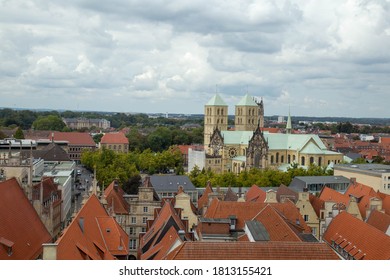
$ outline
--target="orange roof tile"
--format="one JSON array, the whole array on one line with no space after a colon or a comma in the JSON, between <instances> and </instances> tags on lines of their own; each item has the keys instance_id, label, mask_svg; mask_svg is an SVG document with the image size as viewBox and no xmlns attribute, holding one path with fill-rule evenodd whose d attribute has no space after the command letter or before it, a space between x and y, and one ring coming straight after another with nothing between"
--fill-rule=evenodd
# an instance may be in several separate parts
<instances>
[{"instance_id":1,"label":"orange roof tile","mask_svg":"<svg viewBox=\"0 0 390 280\"><path fill-rule=\"evenodd\" d=\"M337 191L325 186L321 191L319 197L321 200L326 201L330 201L339 203L343 203L346 206L348 206L350 200L348 196L342 194Z\"/></svg>"},{"instance_id":2,"label":"orange roof tile","mask_svg":"<svg viewBox=\"0 0 390 280\"><path fill-rule=\"evenodd\" d=\"M206 187L202 195L198 200L198 209L202 209L203 207L207 206L207 205L209 201L208 195L214 192L213 191L213 190L210 182L208 182Z\"/></svg>"},{"instance_id":3,"label":"orange roof tile","mask_svg":"<svg viewBox=\"0 0 390 280\"><path fill-rule=\"evenodd\" d=\"M375 210L371 212L371 213L367 220L367 224L369 224L380 230L385 233L386 233L390 226L390 215L388 215L379 211Z\"/></svg>"},{"instance_id":4,"label":"orange roof tile","mask_svg":"<svg viewBox=\"0 0 390 280\"><path fill-rule=\"evenodd\" d=\"M314 195L310 194L309 196L309 200L311 204L317 215L317 217L320 217L321 210L324 209L325 202L321 199Z\"/></svg>"},{"instance_id":5,"label":"orange roof tile","mask_svg":"<svg viewBox=\"0 0 390 280\"><path fill-rule=\"evenodd\" d=\"M266 192L254 184L255 185L252 185L246 193L246 201L251 201L264 202L266 198Z\"/></svg>"},{"instance_id":6,"label":"orange roof tile","mask_svg":"<svg viewBox=\"0 0 390 280\"><path fill-rule=\"evenodd\" d=\"M70 224L65 230L63 234L57 241L57 260L74 260L91 259L96 260L115 259L114 254L120 256L128 254L128 237L115 220L115 219L109 216L95 195L92 195L83 206Z\"/></svg>"},{"instance_id":7,"label":"orange roof tile","mask_svg":"<svg viewBox=\"0 0 390 280\"><path fill-rule=\"evenodd\" d=\"M266 229L269 235L271 241L285 241L300 242L302 241L294 231L289 227L285 221L274 208L268 205L258 213L254 219L262 223Z\"/></svg>"},{"instance_id":8,"label":"orange roof tile","mask_svg":"<svg viewBox=\"0 0 390 280\"><path fill-rule=\"evenodd\" d=\"M169 254L166 259L173 260L336 260L340 258L337 255L327 244L323 243L286 242L185 242Z\"/></svg>"},{"instance_id":9,"label":"orange roof tile","mask_svg":"<svg viewBox=\"0 0 390 280\"><path fill-rule=\"evenodd\" d=\"M120 186L115 186L115 181L114 181L105 189L104 194L109 208L113 210L115 214L129 214L129 205L122 195L126 194Z\"/></svg>"},{"instance_id":10,"label":"orange roof tile","mask_svg":"<svg viewBox=\"0 0 390 280\"><path fill-rule=\"evenodd\" d=\"M356 218L352 215L344 211L339 214L332 220L324 234L323 238L329 245L336 244L340 244L345 241L351 244L348 248L355 248L348 252L356 259L379 260L390 260L390 237L376 228Z\"/></svg>"},{"instance_id":11,"label":"orange roof tile","mask_svg":"<svg viewBox=\"0 0 390 280\"><path fill-rule=\"evenodd\" d=\"M370 187L360 183L355 183L350 185L347 190L346 189L345 196L347 196L352 195L359 199L358 206L359 206L359 210L363 219L367 218L366 217L366 210L368 210L370 206L370 199L375 198L380 198L376 192Z\"/></svg>"},{"instance_id":12,"label":"orange roof tile","mask_svg":"<svg viewBox=\"0 0 390 280\"><path fill-rule=\"evenodd\" d=\"M121 132L117 132L113 133L107 133L102 136L100 144L129 144L129 141L125 134Z\"/></svg>"},{"instance_id":13,"label":"orange roof tile","mask_svg":"<svg viewBox=\"0 0 390 280\"><path fill-rule=\"evenodd\" d=\"M307 225L295 204L288 200L286 202L282 203L273 203L269 204L274 208L277 209L284 219L288 220L290 223L295 228L299 230L303 230L303 232L307 233L311 233L311 228Z\"/></svg>"},{"instance_id":14,"label":"orange roof tile","mask_svg":"<svg viewBox=\"0 0 390 280\"><path fill-rule=\"evenodd\" d=\"M57 141L68 141L69 145L84 146L91 146L95 148L96 144L93 139L89 133L77 132L53 132L54 140ZM52 136L50 134L50 140Z\"/></svg>"},{"instance_id":15,"label":"orange roof tile","mask_svg":"<svg viewBox=\"0 0 390 280\"><path fill-rule=\"evenodd\" d=\"M15 178L13 178L0 183L0 259L5 260L30 260L38 258L43 252L42 244L45 243L51 242L52 239L37 213L27 198L19 184ZM12 246L12 254L8 256L7 246Z\"/></svg>"}]
</instances>

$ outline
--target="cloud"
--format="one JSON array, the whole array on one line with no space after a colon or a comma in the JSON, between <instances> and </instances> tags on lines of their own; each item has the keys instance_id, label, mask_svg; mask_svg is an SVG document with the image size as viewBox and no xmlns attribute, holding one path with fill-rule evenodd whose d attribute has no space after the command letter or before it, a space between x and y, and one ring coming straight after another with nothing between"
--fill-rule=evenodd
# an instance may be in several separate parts
<instances>
[{"instance_id":1,"label":"cloud","mask_svg":"<svg viewBox=\"0 0 390 280\"><path fill-rule=\"evenodd\" d=\"M148 3L138 0L115 0L111 1L73 0L68 1L17 0L0 2L0 95L3 107L13 105L54 108L59 106L74 109L76 105L71 100L77 100L79 109L86 108L107 111L151 111L195 113L202 113L204 105L217 90L232 107L245 93L264 98L266 114L285 114L289 103L292 111L303 115L366 116L388 116L386 106L377 106L376 99L382 104L390 103L389 88L390 62L388 52L390 48L390 2L383 0L314 1L266 0L232 1L217 0L199 1L158 0Z\"/></svg>"}]
</instances>

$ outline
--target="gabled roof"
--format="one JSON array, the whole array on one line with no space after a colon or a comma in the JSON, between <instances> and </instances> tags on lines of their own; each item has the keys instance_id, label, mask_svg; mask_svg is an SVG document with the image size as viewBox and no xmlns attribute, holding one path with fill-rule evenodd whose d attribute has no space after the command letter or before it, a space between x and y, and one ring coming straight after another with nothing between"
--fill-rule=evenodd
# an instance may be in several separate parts
<instances>
[{"instance_id":1,"label":"gabled roof","mask_svg":"<svg viewBox=\"0 0 390 280\"><path fill-rule=\"evenodd\" d=\"M171 260L337 260L339 258L326 243L289 242L185 242L169 254L166 259Z\"/></svg>"},{"instance_id":2,"label":"gabled roof","mask_svg":"<svg viewBox=\"0 0 390 280\"><path fill-rule=\"evenodd\" d=\"M210 182L208 182L206 187L205 190L202 195L198 200L198 209L202 209L203 207L207 206L207 205L209 201L209 194L213 193L213 190Z\"/></svg>"},{"instance_id":3,"label":"gabled roof","mask_svg":"<svg viewBox=\"0 0 390 280\"><path fill-rule=\"evenodd\" d=\"M33 192L32 199L35 200L40 200L40 190L42 185L43 191L42 189L43 198L43 202L48 201L46 200L52 199L51 198L53 194L57 194L59 196L58 199L61 200L61 193L58 189L58 185L54 183L54 181L53 177L45 177L47 178L42 178L42 179L41 183L35 184L33 187Z\"/></svg>"},{"instance_id":4,"label":"gabled roof","mask_svg":"<svg viewBox=\"0 0 390 280\"><path fill-rule=\"evenodd\" d=\"M219 95L220 94L215 94L206 104L206 106L227 106L227 105L224 101Z\"/></svg>"},{"instance_id":5,"label":"gabled roof","mask_svg":"<svg viewBox=\"0 0 390 280\"><path fill-rule=\"evenodd\" d=\"M285 241L300 242L302 241L294 231L288 226L286 222L281 216L274 208L268 205L258 213L253 219L260 222L266 229L269 235L270 241Z\"/></svg>"},{"instance_id":6,"label":"gabled roof","mask_svg":"<svg viewBox=\"0 0 390 280\"><path fill-rule=\"evenodd\" d=\"M107 133L102 136L100 144L129 144L129 141L127 137L121 132L116 132L112 133Z\"/></svg>"},{"instance_id":7,"label":"gabled roof","mask_svg":"<svg viewBox=\"0 0 390 280\"><path fill-rule=\"evenodd\" d=\"M238 196L231 188L230 186L225 194L224 199L224 201L236 201L238 200Z\"/></svg>"},{"instance_id":8,"label":"gabled roof","mask_svg":"<svg viewBox=\"0 0 390 280\"><path fill-rule=\"evenodd\" d=\"M16 179L14 178L0 183L0 259L5 260L31 260L36 259L44 252L41 244L51 242L51 237L34 208L27 198ZM9 256L7 250L10 246L12 254Z\"/></svg>"},{"instance_id":9,"label":"gabled roof","mask_svg":"<svg viewBox=\"0 0 390 280\"><path fill-rule=\"evenodd\" d=\"M282 199L287 199L287 198L295 202L297 201L299 196L298 192L294 191L293 189L286 186L282 184L282 185L279 186L277 190L277 201L279 202L283 202Z\"/></svg>"},{"instance_id":10,"label":"gabled roof","mask_svg":"<svg viewBox=\"0 0 390 280\"><path fill-rule=\"evenodd\" d=\"M102 260L115 259L115 256L124 256L128 254L128 250L129 240L127 235L113 217L109 216L94 194L85 203L71 223L65 230L63 234L57 241L57 260L78 260L85 259Z\"/></svg>"},{"instance_id":11,"label":"gabled roof","mask_svg":"<svg viewBox=\"0 0 390 280\"><path fill-rule=\"evenodd\" d=\"M266 192L254 184L255 185L252 185L246 193L246 201L251 201L264 202L266 198Z\"/></svg>"},{"instance_id":12,"label":"gabled roof","mask_svg":"<svg viewBox=\"0 0 390 280\"><path fill-rule=\"evenodd\" d=\"M309 195L309 200L313 208L316 213L317 217L320 217L321 210L323 210L325 206L325 204L324 200L321 199L314 195L310 194Z\"/></svg>"},{"instance_id":13,"label":"gabled roof","mask_svg":"<svg viewBox=\"0 0 390 280\"><path fill-rule=\"evenodd\" d=\"M386 233L390 230L390 215L388 215L379 211L375 210L371 212L370 215L367 220L367 224L371 225L383 232Z\"/></svg>"},{"instance_id":14,"label":"gabled roof","mask_svg":"<svg viewBox=\"0 0 390 280\"><path fill-rule=\"evenodd\" d=\"M363 219L367 218L366 217L366 210L368 210L370 206L370 199L375 198L380 198L376 192L370 187L360 183L356 182L355 183L350 185L346 191L345 194L347 196L352 195L359 199L358 202L359 210Z\"/></svg>"},{"instance_id":15,"label":"gabled roof","mask_svg":"<svg viewBox=\"0 0 390 280\"><path fill-rule=\"evenodd\" d=\"M169 200L166 200L161 209L155 209L155 217L153 222L144 235L140 239L140 245L141 259L154 259L157 253L162 250L167 250L172 244L167 241L171 240L174 242L173 238L169 239L170 238L166 239L166 233L173 228L175 231L182 230L184 231L187 239L189 239L189 236L186 232L186 226L180 218L179 213L175 209Z\"/></svg>"},{"instance_id":16,"label":"gabled roof","mask_svg":"<svg viewBox=\"0 0 390 280\"><path fill-rule=\"evenodd\" d=\"M51 143L43 149L41 150L36 150L32 151L34 158L40 158L46 161L71 161L68 154L62 147L55 143Z\"/></svg>"},{"instance_id":17,"label":"gabled roof","mask_svg":"<svg viewBox=\"0 0 390 280\"><path fill-rule=\"evenodd\" d=\"M113 209L115 214L129 214L129 205L123 196L125 193L121 187L117 185L116 184L114 180L105 190L104 193L109 208Z\"/></svg>"},{"instance_id":18,"label":"gabled roof","mask_svg":"<svg viewBox=\"0 0 390 280\"><path fill-rule=\"evenodd\" d=\"M86 146L91 146L95 147L96 145L93 139L89 133L79 132L53 132L54 140L55 141L68 141L69 145ZM51 137L53 136L48 136Z\"/></svg>"},{"instance_id":19,"label":"gabled roof","mask_svg":"<svg viewBox=\"0 0 390 280\"><path fill-rule=\"evenodd\" d=\"M346 206L348 206L350 200L349 197L350 196L344 195L328 187L324 187L321 191L319 197L321 200L326 201L331 201L337 203L342 203Z\"/></svg>"},{"instance_id":20,"label":"gabled roof","mask_svg":"<svg viewBox=\"0 0 390 280\"><path fill-rule=\"evenodd\" d=\"M352 215L344 211L336 216L329 225L322 238L329 244L333 246L339 245L341 247L356 259L373 260L390 260L390 236L388 236L376 228L356 218Z\"/></svg>"},{"instance_id":21,"label":"gabled roof","mask_svg":"<svg viewBox=\"0 0 390 280\"><path fill-rule=\"evenodd\" d=\"M258 106L257 104L250 95L246 94L237 104L236 106Z\"/></svg>"}]
</instances>

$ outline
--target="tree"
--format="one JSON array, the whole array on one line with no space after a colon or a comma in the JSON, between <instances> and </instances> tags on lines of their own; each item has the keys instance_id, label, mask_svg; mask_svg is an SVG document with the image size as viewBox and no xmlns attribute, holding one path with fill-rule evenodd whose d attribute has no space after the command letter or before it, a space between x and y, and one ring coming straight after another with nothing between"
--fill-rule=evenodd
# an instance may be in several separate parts
<instances>
[{"instance_id":1,"label":"tree","mask_svg":"<svg viewBox=\"0 0 390 280\"><path fill-rule=\"evenodd\" d=\"M18 128L13 136L15 139L25 139L23 131L19 126Z\"/></svg>"},{"instance_id":2,"label":"tree","mask_svg":"<svg viewBox=\"0 0 390 280\"><path fill-rule=\"evenodd\" d=\"M66 126L65 124L59 116L55 115L49 115L47 116L40 116L34 121L32 125L34 129L39 130L49 130L62 131L62 129Z\"/></svg>"}]
</instances>

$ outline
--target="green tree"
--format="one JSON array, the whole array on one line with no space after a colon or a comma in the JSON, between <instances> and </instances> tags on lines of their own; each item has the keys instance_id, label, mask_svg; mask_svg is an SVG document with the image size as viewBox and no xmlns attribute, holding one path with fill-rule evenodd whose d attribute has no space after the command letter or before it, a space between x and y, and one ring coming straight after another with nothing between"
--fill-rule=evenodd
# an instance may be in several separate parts
<instances>
[{"instance_id":1,"label":"green tree","mask_svg":"<svg viewBox=\"0 0 390 280\"><path fill-rule=\"evenodd\" d=\"M63 129L66 125L65 124L59 116L55 115L50 115L46 116L40 116L33 122L32 127L37 130L49 130L62 131Z\"/></svg>"},{"instance_id":2,"label":"green tree","mask_svg":"<svg viewBox=\"0 0 390 280\"><path fill-rule=\"evenodd\" d=\"M14 135L13 135L15 139L25 139L24 135L23 130L19 127L16 131Z\"/></svg>"}]
</instances>

